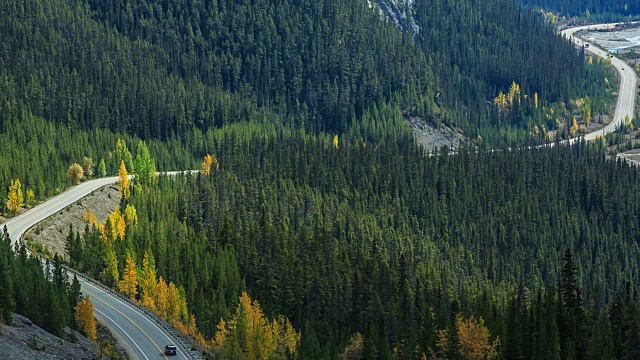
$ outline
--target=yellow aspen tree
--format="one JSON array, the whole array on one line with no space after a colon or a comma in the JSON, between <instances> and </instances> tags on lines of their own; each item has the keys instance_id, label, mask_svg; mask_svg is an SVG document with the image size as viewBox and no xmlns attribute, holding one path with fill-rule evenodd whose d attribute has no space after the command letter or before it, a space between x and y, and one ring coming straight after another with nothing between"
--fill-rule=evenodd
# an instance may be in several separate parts
<instances>
[{"instance_id":1,"label":"yellow aspen tree","mask_svg":"<svg viewBox=\"0 0 640 360\"><path fill-rule=\"evenodd\" d=\"M22 190L22 186L19 179L11 180L11 184L9 188L7 206L12 213L17 213L20 208L24 205L24 199Z\"/></svg>"},{"instance_id":2,"label":"yellow aspen tree","mask_svg":"<svg viewBox=\"0 0 640 360\"><path fill-rule=\"evenodd\" d=\"M136 208L132 205L128 204L125 209L125 212L126 224L130 226L133 226L138 224L138 219L137 212Z\"/></svg>"},{"instance_id":3,"label":"yellow aspen tree","mask_svg":"<svg viewBox=\"0 0 640 360\"><path fill-rule=\"evenodd\" d=\"M337 150L339 147L339 140L338 135L335 135L333 141L333 145Z\"/></svg>"},{"instance_id":4,"label":"yellow aspen tree","mask_svg":"<svg viewBox=\"0 0 640 360\"><path fill-rule=\"evenodd\" d=\"M277 322L281 331L276 333L278 341L278 353L287 353L291 356L294 356L297 352L298 346L301 340L301 334L295 330L293 326L290 321L282 316L279 316Z\"/></svg>"},{"instance_id":5,"label":"yellow aspen tree","mask_svg":"<svg viewBox=\"0 0 640 360\"><path fill-rule=\"evenodd\" d=\"M168 287L161 275L158 280L157 291L157 295L155 301L157 310L159 315L164 318L167 316L169 306L168 295Z\"/></svg>"},{"instance_id":6,"label":"yellow aspen tree","mask_svg":"<svg viewBox=\"0 0 640 360\"><path fill-rule=\"evenodd\" d=\"M474 360L492 360L498 357L497 347L499 344L499 338L490 343L490 331L484 326L484 322L482 318L478 321L472 316L465 321L459 313L456 319L458 328L460 347L460 354L463 359Z\"/></svg>"},{"instance_id":7,"label":"yellow aspen tree","mask_svg":"<svg viewBox=\"0 0 640 360\"><path fill-rule=\"evenodd\" d=\"M122 196L125 200L129 198L130 194L130 180L128 174L127 168L126 168L124 160L122 160L121 163L119 171L119 181L118 181L120 192Z\"/></svg>"},{"instance_id":8,"label":"yellow aspen tree","mask_svg":"<svg viewBox=\"0 0 640 360\"><path fill-rule=\"evenodd\" d=\"M87 338L95 342L97 340L96 333L96 323L94 315L94 307L89 297L87 296L77 302L75 309L75 317L76 321L80 328Z\"/></svg>"},{"instance_id":9,"label":"yellow aspen tree","mask_svg":"<svg viewBox=\"0 0 640 360\"><path fill-rule=\"evenodd\" d=\"M217 326L217 331L214 338L212 342L213 349L218 350L222 350L229 336L229 329L226 322L222 318Z\"/></svg>"},{"instance_id":10,"label":"yellow aspen tree","mask_svg":"<svg viewBox=\"0 0 640 360\"><path fill-rule=\"evenodd\" d=\"M188 334L193 337L196 337L198 333L196 321L194 314L191 314L189 319L188 330Z\"/></svg>"},{"instance_id":11,"label":"yellow aspen tree","mask_svg":"<svg viewBox=\"0 0 640 360\"><path fill-rule=\"evenodd\" d=\"M496 105L501 112L505 110L508 104L506 95L502 92L499 92L498 96L494 99L494 105Z\"/></svg>"},{"instance_id":12,"label":"yellow aspen tree","mask_svg":"<svg viewBox=\"0 0 640 360\"><path fill-rule=\"evenodd\" d=\"M570 129L570 133L572 137L576 135L579 129L576 118L574 115L572 125Z\"/></svg>"},{"instance_id":13,"label":"yellow aspen tree","mask_svg":"<svg viewBox=\"0 0 640 360\"><path fill-rule=\"evenodd\" d=\"M132 300L135 301L135 298L138 292L137 290L138 282L137 278L138 276L135 261L131 255L127 253L126 266L122 275L122 279L118 285L120 292L127 296Z\"/></svg>"},{"instance_id":14,"label":"yellow aspen tree","mask_svg":"<svg viewBox=\"0 0 640 360\"><path fill-rule=\"evenodd\" d=\"M281 316L269 322L257 301L252 301L245 291L240 298L240 302L228 324L222 318L217 327L218 331L212 343L214 348L223 358L240 359L295 358L301 336L285 318Z\"/></svg>"},{"instance_id":15,"label":"yellow aspen tree","mask_svg":"<svg viewBox=\"0 0 640 360\"><path fill-rule=\"evenodd\" d=\"M145 252L143 260L142 269L142 273L140 285L141 289L141 299L142 305L151 309L152 310L156 310L155 298L157 297L157 290L158 282L156 276L155 263L152 255L147 252Z\"/></svg>"},{"instance_id":16,"label":"yellow aspen tree","mask_svg":"<svg viewBox=\"0 0 640 360\"><path fill-rule=\"evenodd\" d=\"M539 101L538 94L536 91L534 94L534 104L536 109L537 109L539 105Z\"/></svg>"},{"instance_id":17,"label":"yellow aspen tree","mask_svg":"<svg viewBox=\"0 0 640 360\"><path fill-rule=\"evenodd\" d=\"M114 241L119 237L121 239L125 239L126 233L126 223L120 211L118 206L114 211L107 216L106 225L108 225L106 230L109 230L108 235L110 236L110 240Z\"/></svg>"},{"instance_id":18,"label":"yellow aspen tree","mask_svg":"<svg viewBox=\"0 0 640 360\"><path fill-rule=\"evenodd\" d=\"M588 63L589 65L593 65L593 56L590 55L588 59Z\"/></svg>"},{"instance_id":19,"label":"yellow aspen tree","mask_svg":"<svg viewBox=\"0 0 640 360\"><path fill-rule=\"evenodd\" d=\"M521 100L520 97L521 94L520 87L514 80L509 90L508 98L510 107L511 106L513 106L515 101L517 101L519 105Z\"/></svg>"},{"instance_id":20,"label":"yellow aspen tree","mask_svg":"<svg viewBox=\"0 0 640 360\"><path fill-rule=\"evenodd\" d=\"M204 160L202 164L202 169L205 175L210 175L212 168L215 167L215 169L219 169L219 165L216 157L214 153L214 155L207 154L204 158Z\"/></svg>"},{"instance_id":21,"label":"yellow aspen tree","mask_svg":"<svg viewBox=\"0 0 640 360\"><path fill-rule=\"evenodd\" d=\"M95 212L91 209L90 208L86 208L85 213L85 220L89 225L93 227L97 227L98 223L97 217Z\"/></svg>"},{"instance_id":22,"label":"yellow aspen tree","mask_svg":"<svg viewBox=\"0 0 640 360\"><path fill-rule=\"evenodd\" d=\"M173 282L169 282L167 297L168 304L167 317L170 322L175 321L179 321L180 319L181 308L180 303L180 295L178 289Z\"/></svg>"},{"instance_id":23,"label":"yellow aspen tree","mask_svg":"<svg viewBox=\"0 0 640 360\"><path fill-rule=\"evenodd\" d=\"M80 183L80 181L84 176L84 170L82 166L76 163L75 163L71 165L70 166L66 174L66 177L76 185Z\"/></svg>"}]
</instances>

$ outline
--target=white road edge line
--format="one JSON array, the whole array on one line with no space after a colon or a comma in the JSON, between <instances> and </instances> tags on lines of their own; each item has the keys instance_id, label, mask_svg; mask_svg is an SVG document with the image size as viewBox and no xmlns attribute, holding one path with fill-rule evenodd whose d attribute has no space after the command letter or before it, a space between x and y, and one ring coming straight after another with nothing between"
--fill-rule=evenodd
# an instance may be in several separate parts
<instances>
[{"instance_id":1,"label":"white road edge line","mask_svg":"<svg viewBox=\"0 0 640 360\"><path fill-rule=\"evenodd\" d=\"M98 309L95 309L96 312L100 313L100 315L104 317L110 321L122 331L138 349L144 358L148 360L148 358L141 349L138 345L124 329L116 322L111 318Z\"/></svg>"},{"instance_id":2,"label":"white road edge line","mask_svg":"<svg viewBox=\"0 0 640 360\"><path fill-rule=\"evenodd\" d=\"M142 315L142 317L147 321L161 333L165 336L166 339L173 342L170 336L163 330L158 327L155 323L150 320L146 314L142 313L137 309L133 308L130 304L124 302L117 297L107 293L106 294L125 306L134 311ZM88 282L82 281L86 284L95 289L99 291L104 291L103 289L99 289L94 285ZM188 359L188 357L181 351L179 346L176 347L183 358Z\"/></svg>"}]
</instances>

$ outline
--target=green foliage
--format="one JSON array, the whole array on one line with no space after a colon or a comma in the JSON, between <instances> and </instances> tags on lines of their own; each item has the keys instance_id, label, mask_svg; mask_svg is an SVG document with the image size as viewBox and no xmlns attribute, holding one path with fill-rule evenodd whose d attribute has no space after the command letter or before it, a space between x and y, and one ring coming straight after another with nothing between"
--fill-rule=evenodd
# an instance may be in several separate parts
<instances>
[{"instance_id":1,"label":"green foliage","mask_svg":"<svg viewBox=\"0 0 640 360\"><path fill-rule=\"evenodd\" d=\"M128 200L137 210L139 225L128 231L125 239L114 244L115 253L124 254L131 246L140 260L148 250L155 260L158 275L184 288L189 308L207 339L215 335L220 318L228 319L242 291L252 292L268 316L284 314L303 335L299 353L303 359L319 353L337 357L355 332L361 332L366 342L364 358L389 354L400 344L402 349L436 349L437 329L456 334L455 314L484 319L490 333L500 337L502 353L518 358L538 353L538 359L561 358L593 352L606 355L613 349L614 325L620 327L625 315L608 320L616 295L627 280L638 277L638 233L639 173L625 164L606 161L596 145L502 152L464 151L455 156L444 154L426 157L418 147L387 143L376 146L342 139L338 150L332 144L332 138L310 138L293 134L272 139L260 136L234 137L231 133L211 141L221 162L215 177L196 174L171 179L161 176L156 187L132 195ZM459 339L449 337L449 355L459 352ZM624 342L626 330L617 332Z\"/></svg>"},{"instance_id":2,"label":"green foliage","mask_svg":"<svg viewBox=\"0 0 640 360\"><path fill-rule=\"evenodd\" d=\"M136 181L146 186L150 185L155 181L156 177L156 168L154 160L150 156L146 143L143 141L139 141L134 166L135 171Z\"/></svg>"},{"instance_id":3,"label":"green foliage","mask_svg":"<svg viewBox=\"0 0 640 360\"><path fill-rule=\"evenodd\" d=\"M11 323L11 314L15 312L29 318L33 323L58 336L63 336L63 327L73 326L73 301L79 291L79 284L74 283L70 287L60 261L56 255L52 269L49 261L44 269L38 257L28 257L24 246L15 251L11 247L6 230L0 231L0 290L0 319L6 323Z\"/></svg>"}]
</instances>

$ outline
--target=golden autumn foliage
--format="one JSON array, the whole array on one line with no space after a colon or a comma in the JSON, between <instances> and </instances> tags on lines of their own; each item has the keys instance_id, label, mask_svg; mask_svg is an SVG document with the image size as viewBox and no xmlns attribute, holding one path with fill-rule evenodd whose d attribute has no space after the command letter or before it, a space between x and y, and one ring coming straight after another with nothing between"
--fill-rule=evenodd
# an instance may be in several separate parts
<instances>
[{"instance_id":1,"label":"golden autumn foliage","mask_svg":"<svg viewBox=\"0 0 640 360\"><path fill-rule=\"evenodd\" d=\"M204 160L202 164L202 169L205 175L209 175L211 172L212 168L218 169L219 165L216 157L214 153L214 155L207 154L204 158Z\"/></svg>"},{"instance_id":2,"label":"golden autumn foliage","mask_svg":"<svg viewBox=\"0 0 640 360\"><path fill-rule=\"evenodd\" d=\"M82 166L76 163L75 163L71 165L70 166L66 174L66 177L75 184L79 184L81 179L84 177L84 170Z\"/></svg>"},{"instance_id":3,"label":"golden autumn foliage","mask_svg":"<svg viewBox=\"0 0 640 360\"><path fill-rule=\"evenodd\" d=\"M167 316L169 306L168 295L168 287L161 275L158 280L157 289L157 294L155 300L157 311L160 316L165 317Z\"/></svg>"},{"instance_id":4,"label":"golden autumn foliage","mask_svg":"<svg viewBox=\"0 0 640 360\"><path fill-rule=\"evenodd\" d=\"M154 311L156 310L156 302L158 281L156 276L155 263L152 255L147 252L145 252L142 265L142 271L140 284L141 292L141 304L146 307Z\"/></svg>"},{"instance_id":5,"label":"golden autumn foliage","mask_svg":"<svg viewBox=\"0 0 640 360\"><path fill-rule=\"evenodd\" d=\"M132 205L128 204L125 209L125 212L126 224L133 226L138 224L138 219L137 212L136 208Z\"/></svg>"},{"instance_id":6,"label":"golden autumn foliage","mask_svg":"<svg viewBox=\"0 0 640 360\"><path fill-rule=\"evenodd\" d=\"M134 300L138 292L137 290L138 282L137 278L138 276L135 261L129 253L126 260L126 266L122 275L122 280L118 283L118 287L121 292L132 300Z\"/></svg>"},{"instance_id":7,"label":"golden autumn foliage","mask_svg":"<svg viewBox=\"0 0 640 360\"><path fill-rule=\"evenodd\" d=\"M95 227L99 224L97 218L96 214L92 209L88 208L86 208L85 213L85 217L84 215L85 220L90 226Z\"/></svg>"},{"instance_id":8,"label":"golden autumn foliage","mask_svg":"<svg viewBox=\"0 0 640 360\"><path fill-rule=\"evenodd\" d=\"M572 125L570 129L570 134L572 137L576 135L579 129L576 118L574 117L573 116L573 121Z\"/></svg>"},{"instance_id":9,"label":"golden autumn foliage","mask_svg":"<svg viewBox=\"0 0 640 360\"><path fill-rule=\"evenodd\" d=\"M121 194L124 199L128 199L131 193L130 192L130 181L127 169L124 160L122 160L121 163L119 171L119 178L118 182L120 191Z\"/></svg>"},{"instance_id":10,"label":"golden autumn foliage","mask_svg":"<svg viewBox=\"0 0 640 360\"><path fill-rule=\"evenodd\" d=\"M114 211L108 215L105 224L105 234L108 238L108 240L114 241L119 237L120 239L124 239L126 235L126 224L125 220L120 211L118 206Z\"/></svg>"},{"instance_id":11,"label":"golden autumn foliage","mask_svg":"<svg viewBox=\"0 0 640 360\"><path fill-rule=\"evenodd\" d=\"M295 357L301 337L300 333L296 331L288 320L281 316L270 322L265 316L258 302L253 300L244 292L240 298L240 302L234 314L228 324L223 318L217 326L218 330L212 344L216 353L225 358L232 359L253 359L257 360L268 359L275 357Z\"/></svg>"},{"instance_id":12,"label":"golden autumn foliage","mask_svg":"<svg viewBox=\"0 0 640 360\"><path fill-rule=\"evenodd\" d=\"M514 81L510 87L508 96L509 102L509 103L512 107L516 101L519 105L520 104L521 100L521 93L520 86Z\"/></svg>"},{"instance_id":13,"label":"golden autumn foliage","mask_svg":"<svg viewBox=\"0 0 640 360\"><path fill-rule=\"evenodd\" d=\"M499 338L490 343L490 332L484 325L484 321L482 318L478 321L472 316L465 321L459 313L456 318L459 336L460 346L460 354L463 359L468 360L492 360L498 357L497 347L499 346Z\"/></svg>"},{"instance_id":14,"label":"golden autumn foliage","mask_svg":"<svg viewBox=\"0 0 640 360\"><path fill-rule=\"evenodd\" d=\"M17 213L19 209L23 206L24 199L22 190L22 186L19 179L11 180L11 184L9 188L7 206L12 213Z\"/></svg>"},{"instance_id":15,"label":"golden autumn foliage","mask_svg":"<svg viewBox=\"0 0 640 360\"><path fill-rule=\"evenodd\" d=\"M340 356L340 360L357 360L362 359L363 354L364 350L364 337L357 331L351 338L349 342Z\"/></svg>"},{"instance_id":16,"label":"golden autumn foliage","mask_svg":"<svg viewBox=\"0 0 640 360\"><path fill-rule=\"evenodd\" d=\"M536 109L537 109L539 105L539 101L538 94L536 91L534 94L534 104Z\"/></svg>"},{"instance_id":17,"label":"golden autumn foliage","mask_svg":"<svg viewBox=\"0 0 640 360\"><path fill-rule=\"evenodd\" d=\"M508 104L506 95L502 92L500 92L497 97L493 100L494 104L495 105L496 105L501 112L506 110Z\"/></svg>"},{"instance_id":18,"label":"golden autumn foliage","mask_svg":"<svg viewBox=\"0 0 640 360\"><path fill-rule=\"evenodd\" d=\"M339 147L339 140L337 135L335 135L333 141L333 145L337 150Z\"/></svg>"},{"instance_id":19,"label":"golden autumn foliage","mask_svg":"<svg viewBox=\"0 0 640 360\"><path fill-rule=\"evenodd\" d=\"M94 307L91 301L88 296L78 301L78 302L75 308L76 313L75 318L78 325L87 338L93 341L96 341L96 323L94 315Z\"/></svg>"}]
</instances>

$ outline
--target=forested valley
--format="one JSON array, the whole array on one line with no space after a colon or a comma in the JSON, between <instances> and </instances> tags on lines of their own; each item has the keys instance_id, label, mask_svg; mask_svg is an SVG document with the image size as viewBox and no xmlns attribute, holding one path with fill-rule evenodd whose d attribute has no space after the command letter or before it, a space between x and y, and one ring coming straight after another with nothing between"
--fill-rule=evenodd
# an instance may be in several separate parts
<instances>
[{"instance_id":1,"label":"forested valley","mask_svg":"<svg viewBox=\"0 0 640 360\"><path fill-rule=\"evenodd\" d=\"M637 170L621 162L606 161L600 144L513 151L487 150L541 143L555 130L564 138L578 108L585 119L610 112L612 75L609 63L587 58L540 16L510 1L419 0L414 6L419 32L402 31L383 16L374 2L341 0L293 1L181 0L8 0L0 2L0 194L12 204L3 215L11 215L88 178L120 175L122 202L102 224L88 211L86 229L69 229L67 255L69 265L89 274L157 313L219 358L250 358L258 351L266 358L342 359L633 359L640 351L640 309L638 305L640 203ZM74 321L75 290L61 276L57 257L50 283L35 261L5 242L0 257L1 287L0 319L18 310L55 332ZM424 153L407 124L410 119L459 128L471 142L457 152ZM154 170L203 170L173 178L153 175ZM241 331L248 321L262 324L257 334Z\"/></svg>"},{"instance_id":2,"label":"forested valley","mask_svg":"<svg viewBox=\"0 0 640 360\"><path fill-rule=\"evenodd\" d=\"M623 1L619 0L589 0L581 1L555 0L519 0L525 5L558 12L559 14L574 17L582 17L588 20L595 21L622 21L630 19L628 18L636 19L640 13L640 1L636 0Z\"/></svg>"},{"instance_id":3,"label":"forested valley","mask_svg":"<svg viewBox=\"0 0 640 360\"><path fill-rule=\"evenodd\" d=\"M302 334L298 355L302 358L336 358L356 332L362 336L362 358L419 358L423 352L430 358L471 359L468 329L474 327L473 318L483 320L487 336L476 339L487 358L526 359L631 359L637 352L640 316L637 300L640 203L637 170L625 163L605 160L599 145L562 146L538 151L468 152L424 158L421 148L410 146L403 149L387 143L376 146L348 140L337 142L300 136L244 137L232 133L213 144L217 151L209 172L173 179L159 177L157 185L133 193L121 206L136 209L136 220L105 242L97 228L76 229L70 236L71 264L100 278L110 266L122 274L130 262L154 264L154 273L175 284L177 293L184 295L189 310L175 315L186 320L191 312L204 339L214 338L220 319L229 319L243 290L258 299L266 314L283 314ZM148 290L136 295L141 299L154 291Z\"/></svg>"}]
</instances>

